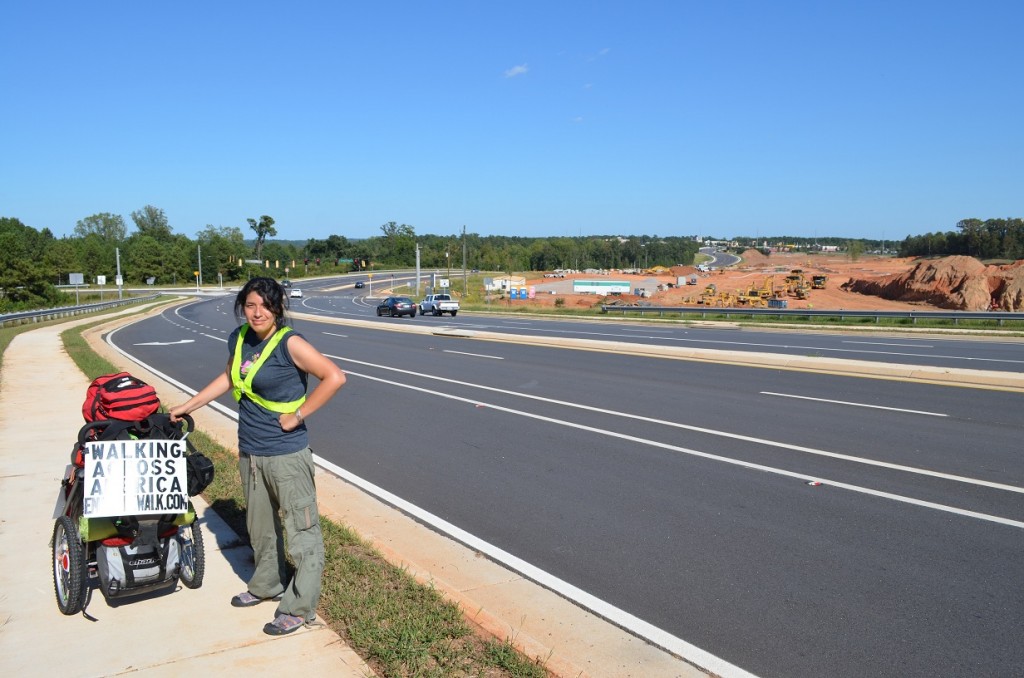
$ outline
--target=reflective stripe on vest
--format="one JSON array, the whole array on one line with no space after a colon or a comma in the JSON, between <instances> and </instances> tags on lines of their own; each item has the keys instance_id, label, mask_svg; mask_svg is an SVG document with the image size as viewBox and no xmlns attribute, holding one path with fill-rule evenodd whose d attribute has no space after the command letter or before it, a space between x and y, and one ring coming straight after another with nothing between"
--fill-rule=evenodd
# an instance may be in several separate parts
<instances>
[{"instance_id":1,"label":"reflective stripe on vest","mask_svg":"<svg viewBox=\"0 0 1024 678\"><path fill-rule=\"evenodd\" d=\"M253 378L258 370L263 365L286 334L291 331L290 327L282 327L270 338L260 356L250 367L245 378L241 377L242 350L245 333L249 328L247 323L240 328L232 363L231 374L233 389L233 395L236 401L240 401L243 394L252 401L270 411L280 413L292 413L302 405L306 399L304 394L300 399L289 402L277 402L264 399L253 392L252 387Z\"/></svg>"}]
</instances>

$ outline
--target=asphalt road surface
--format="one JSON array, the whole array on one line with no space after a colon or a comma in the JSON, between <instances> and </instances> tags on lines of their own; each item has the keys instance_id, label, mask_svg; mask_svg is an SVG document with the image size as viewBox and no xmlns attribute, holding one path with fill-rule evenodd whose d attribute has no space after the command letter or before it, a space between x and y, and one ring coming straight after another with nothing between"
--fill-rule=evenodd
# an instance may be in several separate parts
<instances>
[{"instance_id":1,"label":"asphalt road surface","mask_svg":"<svg viewBox=\"0 0 1024 678\"><path fill-rule=\"evenodd\" d=\"M802 331L798 333L746 327L739 329L706 327L657 322L602 320L562 320L461 313L457 318L425 316L415 318L424 325L562 338L583 338L693 348L775 353L939 367L1017 372L1024 370L1024 342L1019 339L931 335L922 337L907 333L869 334L834 331ZM381 297L379 280L376 289L351 289L355 277L342 283L335 279L308 284L305 299L293 301L295 310L327 317L376 320L374 309ZM395 279L401 284L409 284L412 277L400 274ZM394 322L389 318L382 318L380 322Z\"/></svg>"},{"instance_id":2,"label":"asphalt road surface","mask_svg":"<svg viewBox=\"0 0 1024 678\"><path fill-rule=\"evenodd\" d=\"M350 382L311 427L315 452L348 471L632 615L748 671L764 676L933 676L1024 675L1024 539L1022 394L440 337L302 320L295 327L346 370ZM115 332L114 345L195 390L227 363L226 337L236 323L228 297L169 310ZM348 290L326 294L308 289L302 308L355 308L360 298ZM978 342L948 342L946 352L978 350ZM383 319L385 326L439 321L435 318ZM792 334L783 340L803 344L809 338ZM371 307L359 317L375 320Z\"/></svg>"}]
</instances>

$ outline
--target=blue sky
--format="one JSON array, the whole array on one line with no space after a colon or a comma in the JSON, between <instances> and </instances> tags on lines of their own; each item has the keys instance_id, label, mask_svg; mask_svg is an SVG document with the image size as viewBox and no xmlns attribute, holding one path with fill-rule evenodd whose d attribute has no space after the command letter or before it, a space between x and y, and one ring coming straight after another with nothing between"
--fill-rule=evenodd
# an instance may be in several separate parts
<instances>
[{"instance_id":1,"label":"blue sky","mask_svg":"<svg viewBox=\"0 0 1024 678\"><path fill-rule=\"evenodd\" d=\"M412 225L417 233L552 236L607 234L795 235L888 238L951 229L962 218L1024 217L1024 52L1020 48L1024 2L927 2L479 2L48 2L6 3L0 11L0 93L0 214L66 236L83 217L102 212L121 214L132 231L131 212L151 204L164 210L174 231L191 236L208 225L241 227L248 238L247 218L274 217L279 238L369 237L390 221Z\"/></svg>"}]
</instances>

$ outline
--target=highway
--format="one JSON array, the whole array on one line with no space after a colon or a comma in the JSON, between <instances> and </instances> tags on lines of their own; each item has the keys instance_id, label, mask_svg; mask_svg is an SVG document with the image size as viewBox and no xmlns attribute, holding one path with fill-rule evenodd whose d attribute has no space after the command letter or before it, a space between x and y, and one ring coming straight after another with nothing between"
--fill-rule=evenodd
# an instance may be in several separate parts
<instances>
[{"instance_id":1,"label":"highway","mask_svg":"<svg viewBox=\"0 0 1024 678\"><path fill-rule=\"evenodd\" d=\"M605 319L599 321L542 319L463 313L456 317L419 317L415 320L427 325L481 331L494 331L538 336L594 339L693 348L819 356L823 357L954 368L1019 372L1024 371L1024 342L1019 338L996 339L951 334L946 336L929 335L921 337L910 333L861 333L846 331L820 331L782 332L769 328L736 330L728 323L720 323L725 328L653 321L645 322ZM295 310L337 318L375 319L374 309L378 300L369 289L351 290L352 282L359 278L351 278L340 291L336 280L319 284L331 291L323 292L314 285L303 300L296 300ZM400 282L408 283L414 278L400 274L395 278ZM381 318L380 322L395 323L390 318Z\"/></svg>"},{"instance_id":2,"label":"highway","mask_svg":"<svg viewBox=\"0 0 1024 678\"><path fill-rule=\"evenodd\" d=\"M350 384L311 424L314 451L340 467L605 602L754 674L762 676L962 676L1024 674L1024 650L1018 641L1024 626L1024 463L1018 450L1024 394L526 345L379 330L366 290L308 288L300 309L334 318L372 320L369 326L298 320L294 326L347 370ZM235 325L231 296L181 306L124 328L108 339L124 352L196 390L227 362L226 336ZM386 326L428 323L589 336L622 335L632 325L460 316L456 318L379 319ZM1019 343L945 339L926 350L924 339L906 341L924 365L930 354L969 356L1019 372ZM727 330L699 337L757 337L758 344L803 346L850 337ZM648 341L680 340L681 329L647 334Z\"/></svg>"}]
</instances>

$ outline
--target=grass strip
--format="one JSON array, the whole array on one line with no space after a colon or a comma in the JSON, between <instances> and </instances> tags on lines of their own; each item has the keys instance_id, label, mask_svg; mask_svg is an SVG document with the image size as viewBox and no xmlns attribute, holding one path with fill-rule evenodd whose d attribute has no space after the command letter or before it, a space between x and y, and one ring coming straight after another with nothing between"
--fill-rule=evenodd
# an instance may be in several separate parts
<instances>
[{"instance_id":1,"label":"grass strip","mask_svg":"<svg viewBox=\"0 0 1024 678\"><path fill-rule=\"evenodd\" d=\"M422 677L545 678L548 674L541 661L528 658L513 647L511 639L499 640L479 636L466 621L459 606L447 600L431 586L420 583L406 571L388 562L380 553L348 527L320 517L325 545L325 567L319 612L322 620L349 644L381 677L388 678ZM245 543L249 543L245 521L245 503L237 466L237 453L218 444L199 430L189 436L195 446L215 462L215 479L202 495ZM69 354L88 379L120 370L93 351L82 332L104 321L68 329L60 335Z\"/></svg>"}]
</instances>

